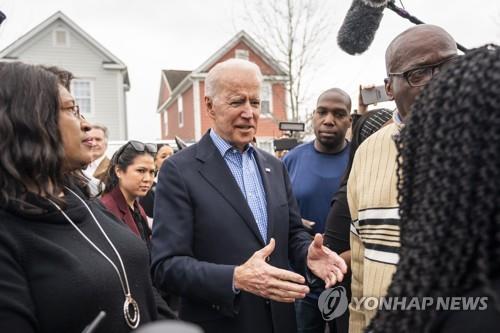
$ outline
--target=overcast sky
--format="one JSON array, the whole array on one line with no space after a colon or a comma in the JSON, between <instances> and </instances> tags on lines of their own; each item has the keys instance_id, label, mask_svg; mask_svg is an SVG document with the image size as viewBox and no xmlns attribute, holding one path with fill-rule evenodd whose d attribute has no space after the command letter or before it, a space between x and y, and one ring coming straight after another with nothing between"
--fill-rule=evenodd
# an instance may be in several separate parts
<instances>
[{"instance_id":1,"label":"overcast sky","mask_svg":"<svg viewBox=\"0 0 500 333\"><path fill-rule=\"evenodd\" d=\"M128 66L132 89L127 94L129 137L146 141L160 138L159 118L156 113L161 69L192 70L199 66L238 32L245 27L243 0L87 0L83 1L67 0L0 0L0 8L8 17L0 29L0 50L60 9L82 28ZM314 98L323 90L336 86L344 89L356 100L358 84L381 84L385 74L384 59L385 49L394 36L413 25L386 9L381 25L369 50L359 56L350 56L342 52L336 45L336 35L351 1L347 0L331 0L328 9L331 13L332 34L331 39L325 42L322 51L324 57L322 70L309 85ZM457 41L468 48L491 42L500 43L500 2L496 0L467 1L463 0L403 0L406 10L426 23L438 24L448 30Z\"/></svg>"}]
</instances>

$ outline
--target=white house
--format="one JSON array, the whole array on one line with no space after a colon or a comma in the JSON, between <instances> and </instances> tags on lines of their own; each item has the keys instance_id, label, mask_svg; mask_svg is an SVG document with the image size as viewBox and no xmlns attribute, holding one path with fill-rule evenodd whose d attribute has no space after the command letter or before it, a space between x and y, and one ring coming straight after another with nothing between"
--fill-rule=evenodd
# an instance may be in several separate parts
<instances>
[{"instance_id":1,"label":"white house","mask_svg":"<svg viewBox=\"0 0 500 333\"><path fill-rule=\"evenodd\" d=\"M60 11L50 17L22 36L10 45L0 52L0 61L20 61L28 63L57 66L72 72L77 79L73 80L71 89L82 114L91 122L101 123L109 128L110 140L127 140L126 93L130 87L128 73L126 65Z\"/></svg>"}]
</instances>

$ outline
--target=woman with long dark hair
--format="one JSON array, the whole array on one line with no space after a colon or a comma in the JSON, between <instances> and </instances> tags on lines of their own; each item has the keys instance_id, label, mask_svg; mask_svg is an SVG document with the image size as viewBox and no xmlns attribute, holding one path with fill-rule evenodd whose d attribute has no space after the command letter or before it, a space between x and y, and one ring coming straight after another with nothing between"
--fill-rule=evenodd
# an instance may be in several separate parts
<instances>
[{"instance_id":1,"label":"woman with long dark hair","mask_svg":"<svg viewBox=\"0 0 500 333\"><path fill-rule=\"evenodd\" d=\"M80 332L97 317L100 311L105 311L105 318L101 321L98 332L129 332L140 324L156 319L156 312L149 274L148 256L145 245L110 216L101 205L87 199L73 173L90 162L90 142L87 132L91 126L81 116L73 98L56 74L42 67L17 63L0 63L0 70L0 166L0 332Z\"/></svg>"},{"instance_id":2,"label":"woman with long dark hair","mask_svg":"<svg viewBox=\"0 0 500 333\"><path fill-rule=\"evenodd\" d=\"M500 332L500 48L496 46L486 46L468 52L427 86L414 105L409 120L401 134L399 146L400 174L398 184L401 219L401 239L400 260L387 295L388 299L417 297L421 308L405 309L401 306L385 310L380 310L368 328L368 332ZM475 303L484 310L468 311L437 311L438 297L467 297L487 297L487 308L477 299L464 299ZM422 308L424 298L433 305ZM465 308L460 298L459 309Z\"/></svg>"},{"instance_id":3,"label":"woman with long dark hair","mask_svg":"<svg viewBox=\"0 0 500 333\"><path fill-rule=\"evenodd\" d=\"M150 243L151 230L148 224L146 215L138 199L146 195L151 188L153 182L155 169L154 158L156 151L156 145L149 143L143 143L139 141L131 140L117 150L114 154L109 164L105 180L105 188L101 200L104 206L119 220L125 225L139 238L144 242L149 251L151 247ZM176 314L171 310L156 288L153 289L158 314L161 319L172 319L176 318Z\"/></svg>"},{"instance_id":4,"label":"woman with long dark hair","mask_svg":"<svg viewBox=\"0 0 500 333\"><path fill-rule=\"evenodd\" d=\"M154 213L154 202L156 186L158 179L158 174L163 162L174 154L173 148L168 144L158 144L154 162L155 164L155 178L152 186L149 192L143 197L139 199L139 201L145 212L148 217L149 217L148 221L151 226Z\"/></svg>"},{"instance_id":5,"label":"woman with long dark hair","mask_svg":"<svg viewBox=\"0 0 500 333\"><path fill-rule=\"evenodd\" d=\"M123 145L113 156L108 167L105 183L104 193L101 199L102 203L121 221L125 224L138 236L145 241L149 250L151 230L148 225L146 214L137 199L144 196L148 193L153 183L155 169L154 160L154 156L156 152L156 145L152 144L147 144L137 141L132 140Z\"/></svg>"}]
</instances>

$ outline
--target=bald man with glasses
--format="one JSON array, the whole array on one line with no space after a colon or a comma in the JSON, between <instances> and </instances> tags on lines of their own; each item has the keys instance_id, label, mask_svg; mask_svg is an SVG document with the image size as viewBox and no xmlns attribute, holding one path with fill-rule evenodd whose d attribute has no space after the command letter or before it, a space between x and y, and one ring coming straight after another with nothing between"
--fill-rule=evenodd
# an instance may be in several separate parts
<instances>
[{"instance_id":1,"label":"bald man with glasses","mask_svg":"<svg viewBox=\"0 0 500 333\"><path fill-rule=\"evenodd\" d=\"M388 77L385 81L386 93L393 98L397 107L393 115L394 123L383 128L365 140L356 153L348 183L348 199L352 222L350 239L352 255L351 261L352 279L351 287L353 300L350 305L350 317L349 332L354 333L362 332L376 313L376 309L364 307L364 303L356 301L366 297L382 297L386 294L399 259L399 209L397 199L397 151L395 141L410 112L412 104L425 85L448 66L452 65L453 61L457 56L456 42L444 29L433 25L418 25L403 32L390 43L386 51L386 68Z\"/></svg>"}]
</instances>

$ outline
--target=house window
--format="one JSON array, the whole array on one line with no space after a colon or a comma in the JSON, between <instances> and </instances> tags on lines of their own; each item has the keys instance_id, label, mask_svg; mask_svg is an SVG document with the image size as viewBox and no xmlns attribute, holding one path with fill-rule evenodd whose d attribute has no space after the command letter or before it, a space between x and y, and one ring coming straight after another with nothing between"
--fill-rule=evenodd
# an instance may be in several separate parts
<instances>
[{"instance_id":1,"label":"house window","mask_svg":"<svg viewBox=\"0 0 500 333\"><path fill-rule=\"evenodd\" d=\"M273 139L263 138L258 138L257 141L257 147L269 153L274 155L274 150Z\"/></svg>"},{"instance_id":2,"label":"house window","mask_svg":"<svg viewBox=\"0 0 500 333\"><path fill-rule=\"evenodd\" d=\"M168 114L166 110L161 114L163 114L163 118L164 132L164 137L167 137L168 135L168 129L169 131L168 124Z\"/></svg>"},{"instance_id":3,"label":"house window","mask_svg":"<svg viewBox=\"0 0 500 333\"><path fill-rule=\"evenodd\" d=\"M266 115L270 115L272 111L272 104L271 106L272 98L272 87L270 82L263 82L261 89L261 114Z\"/></svg>"},{"instance_id":4,"label":"house window","mask_svg":"<svg viewBox=\"0 0 500 333\"><path fill-rule=\"evenodd\" d=\"M68 47L70 46L69 39L69 34L67 30L63 29L54 29L53 32L53 45L56 47Z\"/></svg>"},{"instance_id":5,"label":"house window","mask_svg":"<svg viewBox=\"0 0 500 333\"><path fill-rule=\"evenodd\" d=\"M236 49L235 52L235 58L240 59L249 60L249 51L244 49Z\"/></svg>"},{"instance_id":6,"label":"house window","mask_svg":"<svg viewBox=\"0 0 500 333\"><path fill-rule=\"evenodd\" d=\"M81 114L86 115L93 113L93 81L89 80L81 79L73 79L71 85L71 91L75 99L76 104L79 105Z\"/></svg>"},{"instance_id":7,"label":"house window","mask_svg":"<svg viewBox=\"0 0 500 333\"><path fill-rule=\"evenodd\" d=\"M183 127L184 123L184 115L183 104L183 100L182 96L183 95L179 96L177 100L178 108L178 124L179 128Z\"/></svg>"}]
</instances>

